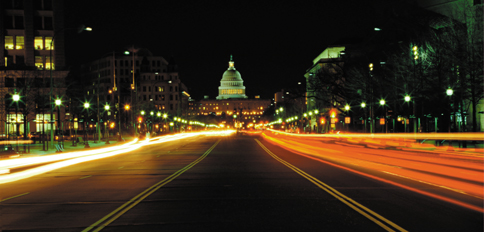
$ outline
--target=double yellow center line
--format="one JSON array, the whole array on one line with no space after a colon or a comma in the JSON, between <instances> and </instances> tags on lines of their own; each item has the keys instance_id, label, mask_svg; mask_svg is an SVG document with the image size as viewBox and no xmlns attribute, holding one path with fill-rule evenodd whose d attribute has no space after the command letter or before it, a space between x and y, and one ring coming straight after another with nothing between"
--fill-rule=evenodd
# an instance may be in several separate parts
<instances>
[{"instance_id":1,"label":"double yellow center line","mask_svg":"<svg viewBox=\"0 0 484 232\"><path fill-rule=\"evenodd\" d=\"M280 158L263 145L259 140L255 139L258 144L270 155L275 159L291 169L302 176L340 201L372 221L380 226L384 229L388 231L406 231L406 230L371 210L362 205L333 188L317 179L291 164Z\"/></svg>"},{"instance_id":2,"label":"double yellow center line","mask_svg":"<svg viewBox=\"0 0 484 232\"><path fill-rule=\"evenodd\" d=\"M200 162L216 147L220 140L218 140L214 145L207 150L204 154L194 161L188 165L169 176L163 180L155 184L133 198L104 217L82 231L83 232L92 231L94 232L99 231L114 221L154 192L174 179L195 165Z\"/></svg>"}]
</instances>

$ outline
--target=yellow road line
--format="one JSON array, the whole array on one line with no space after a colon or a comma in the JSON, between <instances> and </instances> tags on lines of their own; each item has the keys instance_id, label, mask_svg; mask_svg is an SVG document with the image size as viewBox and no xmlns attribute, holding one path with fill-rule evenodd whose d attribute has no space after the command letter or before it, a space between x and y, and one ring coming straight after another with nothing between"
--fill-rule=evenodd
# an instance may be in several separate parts
<instances>
[{"instance_id":1,"label":"yellow road line","mask_svg":"<svg viewBox=\"0 0 484 232\"><path fill-rule=\"evenodd\" d=\"M27 192L22 194L21 194L7 198L0 200L0 202L2 202L15 198L29 194L31 192Z\"/></svg>"},{"instance_id":2,"label":"yellow road line","mask_svg":"<svg viewBox=\"0 0 484 232\"><path fill-rule=\"evenodd\" d=\"M221 140L218 140L214 145L207 150L204 154L194 161L166 178L150 187L128 201L104 217L82 231L82 232L86 232L91 230L95 232L101 230L108 225L128 211L154 192L171 181L185 172L195 165L203 160L217 145ZM98 225L100 226L92 230L92 229Z\"/></svg>"},{"instance_id":3,"label":"yellow road line","mask_svg":"<svg viewBox=\"0 0 484 232\"><path fill-rule=\"evenodd\" d=\"M259 140L255 139L258 144L270 155L275 159L288 167L308 180L331 195L359 213L388 231L396 231L389 227L390 226L399 231L406 231L406 230L385 218L373 211L362 205L333 188L291 164L280 158L263 145Z\"/></svg>"},{"instance_id":4,"label":"yellow road line","mask_svg":"<svg viewBox=\"0 0 484 232\"><path fill-rule=\"evenodd\" d=\"M85 179L91 177L93 175L87 175L89 176L85 176L78 179Z\"/></svg>"}]
</instances>

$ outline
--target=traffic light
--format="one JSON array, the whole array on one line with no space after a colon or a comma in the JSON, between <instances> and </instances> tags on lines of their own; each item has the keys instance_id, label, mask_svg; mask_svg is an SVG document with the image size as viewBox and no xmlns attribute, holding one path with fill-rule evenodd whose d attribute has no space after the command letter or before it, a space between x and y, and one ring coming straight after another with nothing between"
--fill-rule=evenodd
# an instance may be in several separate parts
<instances>
[{"instance_id":1,"label":"traffic light","mask_svg":"<svg viewBox=\"0 0 484 232\"><path fill-rule=\"evenodd\" d=\"M336 111L336 109L335 111L334 109L330 111L330 114L331 118L336 118L336 114L337 116Z\"/></svg>"},{"instance_id":2,"label":"traffic light","mask_svg":"<svg viewBox=\"0 0 484 232\"><path fill-rule=\"evenodd\" d=\"M320 123L324 125L325 123L325 118L323 117L320 118Z\"/></svg>"},{"instance_id":3,"label":"traffic light","mask_svg":"<svg viewBox=\"0 0 484 232\"><path fill-rule=\"evenodd\" d=\"M142 122L142 117L138 117L139 124L140 123Z\"/></svg>"}]
</instances>

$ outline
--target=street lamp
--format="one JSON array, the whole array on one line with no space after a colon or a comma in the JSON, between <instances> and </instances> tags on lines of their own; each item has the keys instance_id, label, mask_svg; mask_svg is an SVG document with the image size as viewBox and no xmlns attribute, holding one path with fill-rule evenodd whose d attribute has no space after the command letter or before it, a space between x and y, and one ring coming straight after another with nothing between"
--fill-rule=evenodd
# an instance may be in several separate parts
<instances>
[{"instance_id":1,"label":"street lamp","mask_svg":"<svg viewBox=\"0 0 484 232\"><path fill-rule=\"evenodd\" d=\"M409 95L406 95L404 98L405 102L410 102L411 98Z\"/></svg>"},{"instance_id":2,"label":"street lamp","mask_svg":"<svg viewBox=\"0 0 484 232\"><path fill-rule=\"evenodd\" d=\"M386 116L387 112L385 107L386 101L383 99L382 98L379 102L381 106L383 106L385 113L384 117L385 127L385 131L387 134L388 130L388 127L386 121Z\"/></svg>"},{"instance_id":3,"label":"street lamp","mask_svg":"<svg viewBox=\"0 0 484 232\"><path fill-rule=\"evenodd\" d=\"M16 105L15 119L16 135L17 145L16 149L18 153L18 140L19 134L18 117L18 102L20 99L20 95L17 93L16 92L13 96L13 101L15 101Z\"/></svg>"},{"instance_id":4,"label":"street lamp","mask_svg":"<svg viewBox=\"0 0 484 232\"><path fill-rule=\"evenodd\" d=\"M110 119L106 119L105 123L104 121L105 128L105 132L106 142L105 144L110 144L109 141L109 131L107 123L109 120ZM104 110L107 111L111 110L110 109L110 105L108 104L107 104L104 106ZM109 115L108 116L109 118Z\"/></svg>"},{"instance_id":5,"label":"street lamp","mask_svg":"<svg viewBox=\"0 0 484 232\"><path fill-rule=\"evenodd\" d=\"M84 121L85 141L85 148L89 148L90 147L88 143L87 128L86 124L87 126L86 120L87 122L86 118ZM89 112L90 104L89 102L85 102L84 105L84 107L87 111L88 117L89 119Z\"/></svg>"},{"instance_id":6,"label":"street lamp","mask_svg":"<svg viewBox=\"0 0 484 232\"><path fill-rule=\"evenodd\" d=\"M446 91L447 96L452 96L453 94L453 89L449 87Z\"/></svg>"},{"instance_id":7,"label":"street lamp","mask_svg":"<svg viewBox=\"0 0 484 232\"><path fill-rule=\"evenodd\" d=\"M63 135L62 131L59 131L59 127L60 129L61 127L60 123L61 125L60 113L60 109L61 103L62 105L61 99L57 99L55 100L55 104L57 107L57 114L58 112L57 117L58 117L57 122L58 120L57 126L59 133L59 138L58 142L60 145L61 138L60 140L61 136L61 133L63 137ZM62 139L63 141L63 138Z\"/></svg>"}]
</instances>

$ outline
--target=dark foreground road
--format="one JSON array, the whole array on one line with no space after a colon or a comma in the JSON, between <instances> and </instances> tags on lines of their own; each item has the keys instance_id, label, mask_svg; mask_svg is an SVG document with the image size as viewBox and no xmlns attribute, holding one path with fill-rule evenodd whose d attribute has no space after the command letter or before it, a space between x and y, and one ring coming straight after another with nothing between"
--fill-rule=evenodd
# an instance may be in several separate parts
<instances>
[{"instance_id":1,"label":"dark foreground road","mask_svg":"<svg viewBox=\"0 0 484 232\"><path fill-rule=\"evenodd\" d=\"M130 153L60 169L28 179L0 185L0 231L225 231L455 231L483 231L483 214L479 212L425 196L292 153L266 142L261 137L236 135L228 137L199 137L145 147Z\"/></svg>"}]
</instances>

